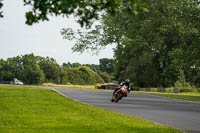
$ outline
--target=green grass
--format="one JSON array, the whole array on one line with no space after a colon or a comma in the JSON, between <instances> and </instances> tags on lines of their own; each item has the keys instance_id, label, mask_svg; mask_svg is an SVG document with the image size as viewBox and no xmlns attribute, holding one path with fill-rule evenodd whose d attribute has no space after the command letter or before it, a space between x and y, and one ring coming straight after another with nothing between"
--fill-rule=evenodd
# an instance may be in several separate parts
<instances>
[{"instance_id":1,"label":"green grass","mask_svg":"<svg viewBox=\"0 0 200 133\"><path fill-rule=\"evenodd\" d=\"M185 93L166 93L152 92L143 92L141 93L145 93L153 95L162 96L166 97L179 99L184 100L191 101L200 102L200 93L195 93L191 92Z\"/></svg>"},{"instance_id":2,"label":"green grass","mask_svg":"<svg viewBox=\"0 0 200 133\"><path fill-rule=\"evenodd\" d=\"M40 89L36 88L25 88L21 86L14 87L10 86L6 86L0 85L0 133L98 133L150 133L182 133L182 131L162 126L140 119L118 113L87 105L76 102L70 99L66 98L55 92L51 90Z\"/></svg>"},{"instance_id":3,"label":"green grass","mask_svg":"<svg viewBox=\"0 0 200 133\"><path fill-rule=\"evenodd\" d=\"M0 84L0 87L10 87L25 88L23 87L30 88L40 88L38 89L44 88L48 89L57 88L68 89L83 90L98 90L94 88L94 86L79 85L6 85Z\"/></svg>"},{"instance_id":4,"label":"green grass","mask_svg":"<svg viewBox=\"0 0 200 133\"><path fill-rule=\"evenodd\" d=\"M94 90L94 85L69 85L57 84L49 83L46 83L42 84L42 87L46 87L57 88L72 89L87 90Z\"/></svg>"}]
</instances>

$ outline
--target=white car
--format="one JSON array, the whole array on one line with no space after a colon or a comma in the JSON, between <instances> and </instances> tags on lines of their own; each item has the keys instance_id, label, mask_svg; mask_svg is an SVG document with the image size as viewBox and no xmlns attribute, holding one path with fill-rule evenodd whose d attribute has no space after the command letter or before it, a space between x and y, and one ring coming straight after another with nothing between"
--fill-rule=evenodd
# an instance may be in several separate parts
<instances>
[{"instance_id":1,"label":"white car","mask_svg":"<svg viewBox=\"0 0 200 133\"><path fill-rule=\"evenodd\" d=\"M14 79L15 83L14 81L14 84L18 85L22 85L25 84L21 81L17 79Z\"/></svg>"},{"instance_id":2,"label":"white car","mask_svg":"<svg viewBox=\"0 0 200 133\"><path fill-rule=\"evenodd\" d=\"M22 82L18 80L16 81L16 85L23 85L23 82Z\"/></svg>"}]
</instances>

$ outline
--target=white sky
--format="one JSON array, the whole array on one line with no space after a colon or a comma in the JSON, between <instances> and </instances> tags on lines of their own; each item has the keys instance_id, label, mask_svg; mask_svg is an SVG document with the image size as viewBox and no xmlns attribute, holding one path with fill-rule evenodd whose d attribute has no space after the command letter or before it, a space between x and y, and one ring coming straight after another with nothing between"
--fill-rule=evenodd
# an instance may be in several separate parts
<instances>
[{"instance_id":1,"label":"white sky","mask_svg":"<svg viewBox=\"0 0 200 133\"><path fill-rule=\"evenodd\" d=\"M63 28L71 28L76 29L81 27L76 23L73 18L51 17L50 21L40 22L39 24L35 24L31 26L25 25L25 12L29 8L23 6L23 0L3 0L3 13L4 17L0 19L0 58L6 59L10 57L14 57L14 56L27 54L34 53L34 55L46 57L47 56L54 58L60 65L64 62L72 62L70 63L78 62L82 64L98 64L100 58L113 58L113 52L112 50L113 46L109 46L104 50L103 50L96 56L91 56L93 55L86 52L82 54L78 53L72 53L71 48L74 42L71 42L67 40L63 40L60 31Z\"/></svg>"}]
</instances>

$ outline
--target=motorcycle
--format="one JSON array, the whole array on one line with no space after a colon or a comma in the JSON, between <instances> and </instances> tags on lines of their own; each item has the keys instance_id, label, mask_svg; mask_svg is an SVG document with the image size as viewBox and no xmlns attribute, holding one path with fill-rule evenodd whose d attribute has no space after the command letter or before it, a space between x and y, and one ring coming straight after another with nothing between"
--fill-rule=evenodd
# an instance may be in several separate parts
<instances>
[{"instance_id":1,"label":"motorcycle","mask_svg":"<svg viewBox=\"0 0 200 133\"><path fill-rule=\"evenodd\" d=\"M116 102L116 103L124 97L126 97L128 93L128 90L127 85L126 87L125 85L121 87L114 92L111 100L112 102Z\"/></svg>"}]
</instances>

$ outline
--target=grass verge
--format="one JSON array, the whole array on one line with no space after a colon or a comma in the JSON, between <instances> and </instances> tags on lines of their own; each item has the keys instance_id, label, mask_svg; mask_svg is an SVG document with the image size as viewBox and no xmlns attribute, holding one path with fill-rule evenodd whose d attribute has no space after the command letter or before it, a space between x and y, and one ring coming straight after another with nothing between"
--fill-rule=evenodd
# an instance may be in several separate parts
<instances>
[{"instance_id":1,"label":"grass verge","mask_svg":"<svg viewBox=\"0 0 200 133\"><path fill-rule=\"evenodd\" d=\"M162 96L166 97L179 99L184 100L191 101L200 102L200 93L195 93L191 92L185 93L166 93L152 92L138 92L140 93L144 93L153 95ZM137 91L136 93L138 93Z\"/></svg>"},{"instance_id":2,"label":"grass verge","mask_svg":"<svg viewBox=\"0 0 200 133\"><path fill-rule=\"evenodd\" d=\"M7 87L11 87L24 88L24 87L31 88L37 88L50 89L55 88L70 89L85 90L97 90L93 87L95 86L89 85L63 85L51 84L37 85L8 85L0 84L0 87L5 87L3 88Z\"/></svg>"},{"instance_id":3,"label":"grass verge","mask_svg":"<svg viewBox=\"0 0 200 133\"><path fill-rule=\"evenodd\" d=\"M42 133L46 132L51 133L90 133L98 132L101 133L146 133L144 132L153 133L182 133L182 131L162 126L143 120L126 115L124 115L114 112L91 106L79 103L72 100L64 97L57 93L51 90L48 90L35 88L13 87L4 86L0 85L0 132L11 133L20 133L24 132L33 133Z\"/></svg>"},{"instance_id":4,"label":"grass verge","mask_svg":"<svg viewBox=\"0 0 200 133\"><path fill-rule=\"evenodd\" d=\"M86 90L94 90L94 85L64 85L49 83L45 83L41 85L44 87L59 88L69 89L73 89Z\"/></svg>"}]
</instances>

